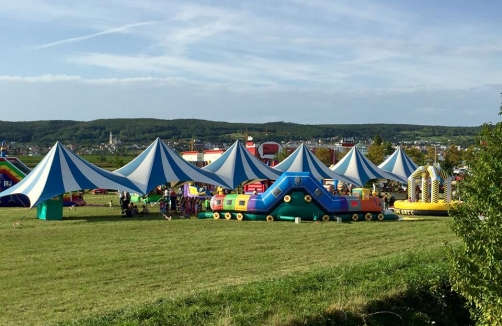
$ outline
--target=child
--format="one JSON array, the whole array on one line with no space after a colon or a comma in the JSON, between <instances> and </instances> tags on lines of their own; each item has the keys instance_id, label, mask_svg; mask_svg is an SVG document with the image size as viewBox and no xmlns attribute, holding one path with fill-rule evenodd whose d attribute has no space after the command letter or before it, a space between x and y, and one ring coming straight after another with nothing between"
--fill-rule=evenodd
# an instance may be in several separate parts
<instances>
[{"instance_id":1,"label":"child","mask_svg":"<svg viewBox=\"0 0 502 326\"><path fill-rule=\"evenodd\" d=\"M134 216L140 213L139 212L137 205L133 205L131 211L132 209L132 215Z\"/></svg>"},{"instance_id":2,"label":"child","mask_svg":"<svg viewBox=\"0 0 502 326\"><path fill-rule=\"evenodd\" d=\"M194 203L194 214L197 218L200 208L200 201L196 199Z\"/></svg>"},{"instance_id":3,"label":"child","mask_svg":"<svg viewBox=\"0 0 502 326\"><path fill-rule=\"evenodd\" d=\"M165 202L163 201L161 201L160 204L160 215L166 219L169 220L171 220L171 217L166 215L167 210L167 206Z\"/></svg>"},{"instance_id":4,"label":"child","mask_svg":"<svg viewBox=\"0 0 502 326\"><path fill-rule=\"evenodd\" d=\"M145 214L149 214L149 210L147 206L145 205L143 205L141 213L141 215Z\"/></svg>"},{"instance_id":5,"label":"child","mask_svg":"<svg viewBox=\"0 0 502 326\"><path fill-rule=\"evenodd\" d=\"M207 212L211 211L210 200L210 198L208 197L206 197L205 202L205 207L206 211L209 211Z\"/></svg>"}]
</instances>

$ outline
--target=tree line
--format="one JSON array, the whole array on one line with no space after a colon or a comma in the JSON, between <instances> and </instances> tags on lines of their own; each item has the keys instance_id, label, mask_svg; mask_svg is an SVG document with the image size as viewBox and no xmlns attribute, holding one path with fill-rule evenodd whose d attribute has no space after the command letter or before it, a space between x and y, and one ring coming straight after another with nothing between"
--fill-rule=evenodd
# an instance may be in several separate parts
<instances>
[{"instance_id":1,"label":"tree line","mask_svg":"<svg viewBox=\"0 0 502 326\"><path fill-rule=\"evenodd\" d=\"M50 146L57 141L87 145L103 143L108 143L110 132L124 144L141 143L150 143L158 137L166 141L175 141L196 139L201 142L221 143L244 139L245 135L252 135L256 142L270 141L283 142L294 140L304 141L313 139L320 140L335 141L345 137L352 137L358 141L365 141L379 135L385 140L394 144L407 141L426 140L447 142L449 140L460 146L466 147L472 143L474 138L480 131L482 127L461 127L396 124L331 124L309 125L285 122L253 123L234 123L193 119L177 119L169 120L145 118L139 119L103 119L83 122L68 120L34 121L14 122L0 121L0 139L22 143L26 143Z\"/></svg>"}]
</instances>

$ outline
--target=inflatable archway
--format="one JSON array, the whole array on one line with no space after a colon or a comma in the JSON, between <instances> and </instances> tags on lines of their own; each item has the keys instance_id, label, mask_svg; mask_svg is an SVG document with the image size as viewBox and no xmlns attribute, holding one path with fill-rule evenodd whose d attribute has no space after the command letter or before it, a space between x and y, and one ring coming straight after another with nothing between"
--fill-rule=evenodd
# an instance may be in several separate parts
<instances>
[{"instance_id":1,"label":"inflatable archway","mask_svg":"<svg viewBox=\"0 0 502 326\"><path fill-rule=\"evenodd\" d=\"M395 202L394 206L394 210L396 214L417 215L436 215L443 216L448 215L449 206L453 204L451 192L451 183L452 179L440 166L428 165L426 166L419 166L408 179L408 200L404 201L400 200ZM421 180L422 195L421 200L419 203L415 190L419 180ZM443 200L439 200L439 188L442 180L445 186Z\"/></svg>"},{"instance_id":2,"label":"inflatable archway","mask_svg":"<svg viewBox=\"0 0 502 326\"><path fill-rule=\"evenodd\" d=\"M417 180L421 179L422 189L422 195L421 202L424 203L430 202L431 203L438 203L439 199L439 187L442 179L446 185L444 193L445 202L449 203L451 200L451 184L452 178L446 174L447 173L438 166L429 165L427 166L421 166L417 168L408 179L408 198L410 198L412 202L416 202L419 198L416 198L415 189L417 184ZM429 181L431 186L431 192L429 195L429 186L428 188Z\"/></svg>"}]
</instances>

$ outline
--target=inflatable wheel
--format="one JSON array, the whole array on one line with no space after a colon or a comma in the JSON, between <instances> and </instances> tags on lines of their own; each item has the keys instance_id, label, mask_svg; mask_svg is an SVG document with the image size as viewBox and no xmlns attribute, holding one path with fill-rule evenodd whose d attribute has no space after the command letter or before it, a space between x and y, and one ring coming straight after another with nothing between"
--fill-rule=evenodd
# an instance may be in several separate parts
<instances>
[{"instance_id":1,"label":"inflatable wheel","mask_svg":"<svg viewBox=\"0 0 502 326\"><path fill-rule=\"evenodd\" d=\"M354 221L358 221L359 217L358 214L353 214L352 217L353 222Z\"/></svg>"},{"instance_id":2,"label":"inflatable wheel","mask_svg":"<svg viewBox=\"0 0 502 326\"><path fill-rule=\"evenodd\" d=\"M373 216L372 215L371 213L366 213L365 216L365 220L367 221L371 221Z\"/></svg>"},{"instance_id":3,"label":"inflatable wheel","mask_svg":"<svg viewBox=\"0 0 502 326\"><path fill-rule=\"evenodd\" d=\"M236 216L237 220L241 221L242 219L243 221L243 214L242 213L238 213Z\"/></svg>"},{"instance_id":4,"label":"inflatable wheel","mask_svg":"<svg viewBox=\"0 0 502 326\"><path fill-rule=\"evenodd\" d=\"M379 221L383 221L384 220L384 216L381 212L380 214L378 214L377 218Z\"/></svg>"},{"instance_id":5,"label":"inflatable wheel","mask_svg":"<svg viewBox=\"0 0 502 326\"><path fill-rule=\"evenodd\" d=\"M214 212L213 214L213 218L216 220L220 218L220 214L218 212Z\"/></svg>"},{"instance_id":6,"label":"inflatable wheel","mask_svg":"<svg viewBox=\"0 0 502 326\"><path fill-rule=\"evenodd\" d=\"M311 202L312 201L312 197L309 195L305 195L304 200L307 202Z\"/></svg>"},{"instance_id":7,"label":"inflatable wheel","mask_svg":"<svg viewBox=\"0 0 502 326\"><path fill-rule=\"evenodd\" d=\"M227 212L226 214L225 212L225 219L227 219L227 220L231 219L232 216L231 213Z\"/></svg>"},{"instance_id":8,"label":"inflatable wheel","mask_svg":"<svg viewBox=\"0 0 502 326\"><path fill-rule=\"evenodd\" d=\"M287 195L283 198L284 202L288 202L287 203L291 201L291 196L289 195Z\"/></svg>"},{"instance_id":9,"label":"inflatable wheel","mask_svg":"<svg viewBox=\"0 0 502 326\"><path fill-rule=\"evenodd\" d=\"M322 218L323 221L329 221L330 219L329 215L324 215Z\"/></svg>"},{"instance_id":10,"label":"inflatable wheel","mask_svg":"<svg viewBox=\"0 0 502 326\"><path fill-rule=\"evenodd\" d=\"M266 218L266 221L270 221L268 222L273 221L274 221L274 217L272 215L268 215Z\"/></svg>"}]
</instances>

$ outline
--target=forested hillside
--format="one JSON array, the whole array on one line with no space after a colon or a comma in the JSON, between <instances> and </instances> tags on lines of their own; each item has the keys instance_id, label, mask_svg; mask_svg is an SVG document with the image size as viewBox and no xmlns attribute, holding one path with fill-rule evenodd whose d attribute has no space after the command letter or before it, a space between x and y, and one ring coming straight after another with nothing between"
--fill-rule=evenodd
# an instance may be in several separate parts
<instances>
[{"instance_id":1,"label":"forested hillside","mask_svg":"<svg viewBox=\"0 0 502 326\"><path fill-rule=\"evenodd\" d=\"M84 122L65 120L45 121L9 122L0 122L0 140L5 140L25 143L48 144L58 141L69 143L89 144L104 143L108 142L110 132L124 143L149 143L157 137L167 140L177 141L185 139L196 139L206 142L228 142L242 137L246 132L254 137L255 141L279 141L325 139L347 137L353 137L357 140L364 140L372 138L378 134L384 139L393 142L424 140L449 141L458 145L469 145L480 131L480 127L456 127L395 124L338 124L306 125L282 122L272 122L263 124L249 123L233 123L192 119L163 120L159 119L104 119Z\"/></svg>"}]
</instances>

